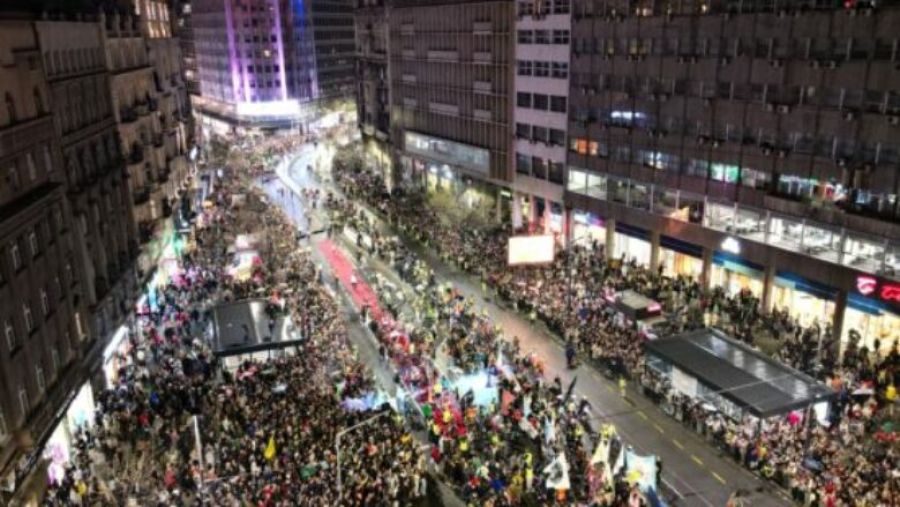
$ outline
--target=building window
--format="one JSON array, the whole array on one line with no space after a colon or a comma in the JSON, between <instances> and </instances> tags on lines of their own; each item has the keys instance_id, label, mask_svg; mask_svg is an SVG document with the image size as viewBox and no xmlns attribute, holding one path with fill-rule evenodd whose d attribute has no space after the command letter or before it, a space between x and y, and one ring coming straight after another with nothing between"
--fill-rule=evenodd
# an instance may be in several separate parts
<instances>
[{"instance_id":1,"label":"building window","mask_svg":"<svg viewBox=\"0 0 900 507\"><path fill-rule=\"evenodd\" d=\"M548 30L534 30L534 43L539 44L549 44L551 39L550 34Z\"/></svg>"},{"instance_id":2,"label":"building window","mask_svg":"<svg viewBox=\"0 0 900 507\"><path fill-rule=\"evenodd\" d=\"M549 62L543 61L535 61L533 64L534 71L533 75L536 77L548 77L550 72L550 67Z\"/></svg>"},{"instance_id":3,"label":"building window","mask_svg":"<svg viewBox=\"0 0 900 507\"><path fill-rule=\"evenodd\" d=\"M569 65L565 62L552 62L552 77L557 78L564 79L568 77L568 69Z\"/></svg>"},{"instance_id":4,"label":"building window","mask_svg":"<svg viewBox=\"0 0 900 507\"><path fill-rule=\"evenodd\" d=\"M51 308L49 296L46 290L42 288L40 291L41 304L44 317L47 317L51 312Z\"/></svg>"},{"instance_id":5,"label":"building window","mask_svg":"<svg viewBox=\"0 0 900 507\"><path fill-rule=\"evenodd\" d=\"M568 14L570 11L570 7L569 0L554 0L553 5L553 14Z\"/></svg>"},{"instance_id":6,"label":"building window","mask_svg":"<svg viewBox=\"0 0 900 507\"><path fill-rule=\"evenodd\" d=\"M530 138L531 134L531 126L527 124L521 123L516 123L516 136L520 138L526 138L524 139Z\"/></svg>"},{"instance_id":7,"label":"building window","mask_svg":"<svg viewBox=\"0 0 900 507\"><path fill-rule=\"evenodd\" d=\"M75 312L74 317L75 328L77 337L79 341L83 341L85 339L85 335L82 321L81 316L79 312Z\"/></svg>"},{"instance_id":8,"label":"building window","mask_svg":"<svg viewBox=\"0 0 900 507\"><path fill-rule=\"evenodd\" d=\"M24 386L20 386L18 394L19 401L20 405L20 409L23 417L23 419L27 418L30 408L30 403L27 391Z\"/></svg>"},{"instance_id":9,"label":"building window","mask_svg":"<svg viewBox=\"0 0 900 507\"><path fill-rule=\"evenodd\" d=\"M48 145L43 145L43 155L46 173L51 174L53 171L53 165L49 147Z\"/></svg>"},{"instance_id":10,"label":"building window","mask_svg":"<svg viewBox=\"0 0 900 507\"><path fill-rule=\"evenodd\" d=\"M517 92L517 107L530 108L532 103L532 98L530 93L524 92Z\"/></svg>"},{"instance_id":11,"label":"building window","mask_svg":"<svg viewBox=\"0 0 900 507\"><path fill-rule=\"evenodd\" d=\"M40 253L40 246L36 232L32 230L29 234L29 245L32 257L32 258L37 257Z\"/></svg>"},{"instance_id":12,"label":"building window","mask_svg":"<svg viewBox=\"0 0 900 507\"><path fill-rule=\"evenodd\" d=\"M533 94L532 103L532 107L537 110L547 110L549 106L549 97L544 94Z\"/></svg>"},{"instance_id":13,"label":"building window","mask_svg":"<svg viewBox=\"0 0 900 507\"><path fill-rule=\"evenodd\" d=\"M35 376L38 389L39 393L43 393L46 387L44 371L42 365L35 365Z\"/></svg>"},{"instance_id":14,"label":"building window","mask_svg":"<svg viewBox=\"0 0 900 507\"><path fill-rule=\"evenodd\" d=\"M51 360L53 371L54 378L55 377L60 368L60 359L58 349L55 345L51 347Z\"/></svg>"},{"instance_id":15,"label":"building window","mask_svg":"<svg viewBox=\"0 0 900 507\"><path fill-rule=\"evenodd\" d=\"M35 105L36 111L38 115L42 115L46 112L44 107L44 103L39 89L36 86L33 91Z\"/></svg>"},{"instance_id":16,"label":"building window","mask_svg":"<svg viewBox=\"0 0 900 507\"><path fill-rule=\"evenodd\" d=\"M5 332L4 332L8 349L12 353L19 345L17 336L15 330L14 325L11 319L7 319L4 324Z\"/></svg>"},{"instance_id":17,"label":"building window","mask_svg":"<svg viewBox=\"0 0 900 507\"><path fill-rule=\"evenodd\" d=\"M553 30L553 44L569 44L570 38L570 30Z\"/></svg>"},{"instance_id":18,"label":"building window","mask_svg":"<svg viewBox=\"0 0 900 507\"><path fill-rule=\"evenodd\" d=\"M518 75L523 76L531 76L533 72L532 62L527 60L519 60L517 63Z\"/></svg>"},{"instance_id":19,"label":"building window","mask_svg":"<svg viewBox=\"0 0 900 507\"><path fill-rule=\"evenodd\" d=\"M22 310L25 327L27 333L31 333L34 329L34 324L31 309L28 303L22 303Z\"/></svg>"},{"instance_id":20,"label":"building window","mask_svg":"<svg viewBox=\"0 0 900 507\"><path fill-rule=\"evenodd\" d=\"M10 247L10 255L13 268L14 272L18 272L22 267L22 261L20 252L19 247L17 243L13 243Z\"/></svg>"},{"instance_id":21,"label":"building window","mask_svg":"<svg viewBox=\"0 0 900 507\"><path fill-rule=\"evenodd\" d=\"M531 30L518 30L517 35L517 42L520 44L534 44L534 32Z\"/></svg>"},{"instance_id":22,"label":"building window","mask_svg":"<svg viewBox=\"0 0 900 507\"><path fill-rule=\"evenodd\" d=\"M9 435L8 431L9 432L6 421L5 416L1 407L0 410L0 443L6 442L5 441Z\"/></svg>"},{"instance_id":23,"label":"building window","mask_svg":"<svg viewBox=\"0 0 900 507\"><path fill-rule=\"evenodd\" d=\"M54 288L56 295L59 299L63 299L65 296L64 288L62 284L59 276L54 276Z\"/></svg>"},{"instance_id":24,"label":"building window","mask_svg":"<svg viewBox=\"0 0 900 507\"><path fill-rule=\"evenodd\" d=\"M567 101L565 96L550 96L550 110L556 112L565 113L567 109Z\"/></svg>"},{"instance_id":25,"label":"building window","mask_svg":"<svg viewBox=\"0 0 900 507\"><path fill-rule=\"evenodd\" d=\"M17 166L14 163L8 170L9 175L8 177L8 181L10 185L14 191L18 190L20 184L18 170Z\"/></svg>"},{"instance_id":26,"label":"building window","mask_svg":"<svg viewBox=\"0 0 900 507\"><path fill-rule=\"evenodd\" d=\"M14 123L18 120L17 115L15 104L12 97L11 93L5 93L5 99L6 107L9 120L10 123Z\"/></svg>"}]
</instances>

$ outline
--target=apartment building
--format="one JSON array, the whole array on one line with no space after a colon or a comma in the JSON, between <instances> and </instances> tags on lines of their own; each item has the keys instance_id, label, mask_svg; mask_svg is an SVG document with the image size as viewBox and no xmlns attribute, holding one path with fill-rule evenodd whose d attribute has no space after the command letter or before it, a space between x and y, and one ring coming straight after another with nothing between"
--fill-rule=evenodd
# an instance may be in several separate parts
<instances>
[{"instance_id":1,"label":"apartment building","mask_svg":"<svg viewBox=\"0 0 900 507\"><path fill-rule=\"evenodd\" d=\"M393 188L395 180L390 134L390 112L389 53L388 46L390 39L388 18L390 9L385 0L359 0L355 11L356 57L356 99L358 124L363 142L363 149L367 164L378 169L382 174L389 188Z\"/></svg>"},{"instance_id":2,"label":"apartment building","mask_svg":"<svg viewBox=\"0 0 900 507\"><path fill-rule=\"evenodd\" d=\"M181 50L185 81L187 89L189 95L200 95L200 87L196 57L192 13L192 0L176 0L173 2L174 22L174 36L178 38Z\"/></svg>"},{"instance_id":3,"label":"apartment building","mask_svg":"<svg viewBox=\"0 0 900 507\"><path fill-rule=\"evenodd\" d=\"M520 2L516 4L515 43L516 68L514 81L515 107L513 116L515 133L514 150L515 179L512 184L511 220L515 229L525 226L562 235L564 227L563 185L565 173L568 117L568 99L570 64L570 45L571 17L570 0L547 0L538 2Z\"/></svg>"},{"instance_id":4,"label":"apartment building","mask_svg":"<svg viewBox=\"0 0 900 507\"><path fill-rule=\"evenodd\" d=\"M172 208L188 173L187 153L191 134L191 118L178 39L172 37L172 21L167 2L160 0L135 0L101 14L106 69L110 76L110 94L123 154L126 160L130 190L134 209L134 221L131 227L136 233L141 247L138 268L141 273L150 273L173 239Z\"/></svg>"},{"instance_id":5,"label":"apartment building","mask_svg":"<svg viewBox=\"0 0 900 507\"><path fill-rule=\"evenodd\" d=\"M610 255L661 268L668 274L694 277L733 294L744 291L759 297L767 309L785 309L804 323L832 327L843 351L854 343L887 352L900 336L900 164L900 117L898 32L900 8L865 2L773 1L680 1L675 3L573 0L568 135L569 148L565 198L575 240L587 236L603 244Z\"/></svg>"},{"instance_id":6,"label":"apartment building","mask_svg":"<svg viewBox=\"0 0 900 507\"><path fill-rule=\"evenodd\" d=\"M25 467L33 458L35 444L48 436L55 424L56 413L79 383L77 373L86 347L91 341L87 312L89 301L83 270L82 245L78 240L78 223L72 221L71 205L67 198L68 182L78 175L67 174L54 121L55 105L53 84L47 80L46 64L32 21L16 17L0 19L0 93L5 103L0 110L0 164L3 180L0 190L0 320L4 338L0 347L0 504L12 503L12 491L26 487ZM90 74L87 61L83 60L67 70ZM86 168L82 181L106 169L101 166ZM85 203L70 194L77 206ZM83 226L85 218L82 213L79 217Z\"/></svg>"},{"instance_id":7,"label":"apartment building","mask_svg":"<svg viewBox=\"0 0 900 507\"><path fill-rule=\"evenodd\" d=\"M489 183L492 194L498 194L498 186L508 186L513 180L512 160L513 148L511 126L513 111L510 93L514 77L513 69L515 46L512 35L515 23L514 2L508 1L395 0L390 7L389 36L390 138L397 152L401 180L429 185L461 188Z\"/></svg>"}]
</instances>

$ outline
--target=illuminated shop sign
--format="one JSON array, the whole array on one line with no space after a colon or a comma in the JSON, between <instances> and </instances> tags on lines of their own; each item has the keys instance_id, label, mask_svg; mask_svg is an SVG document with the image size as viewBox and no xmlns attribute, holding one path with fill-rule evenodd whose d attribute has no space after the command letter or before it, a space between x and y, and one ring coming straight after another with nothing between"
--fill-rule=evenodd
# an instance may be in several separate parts
<instances>
[{"instance_id":1,"label":"illuminated shop sign","mask_svg":"<svg viewBox=\"0 0 900 507\"><path fill-rule=\"evenodd\" d=\"M880 281L873 276L857 276L856 285L857 291L862 295L882 300L887 302L900 303L900 284Z\"/></svg>"}]
</instances>

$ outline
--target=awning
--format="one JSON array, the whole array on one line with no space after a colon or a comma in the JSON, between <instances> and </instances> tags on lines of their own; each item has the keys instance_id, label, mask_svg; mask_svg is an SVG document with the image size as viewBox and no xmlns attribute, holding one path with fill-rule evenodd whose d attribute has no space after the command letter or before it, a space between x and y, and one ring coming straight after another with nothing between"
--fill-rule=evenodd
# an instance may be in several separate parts
<instances>
[{"instance_id":1,"label":"awning","mask_svg":"<svg viewBox=\"0 0 900 507\"><path fill-rule=\"evenodd\" d=\"M758 417L768 417L782 414L834 397L834 392L823 384L810 377L732 339L719 330L707 328L645 343L645 352L677 367L714 391Z\"/></svg>"}]
</instances>

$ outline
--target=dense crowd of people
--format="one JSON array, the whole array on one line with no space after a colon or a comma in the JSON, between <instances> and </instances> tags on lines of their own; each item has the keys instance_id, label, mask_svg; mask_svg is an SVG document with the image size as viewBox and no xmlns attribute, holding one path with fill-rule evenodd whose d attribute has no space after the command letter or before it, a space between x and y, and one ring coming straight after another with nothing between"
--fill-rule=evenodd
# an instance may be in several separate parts
<instances>
[{"instance_id":1,"label":"dense crowd of people","mask_svg":"<svg viewBox=\"0 0 900 507\"><path fill-rule=\"evenodd\" d=\"M350 341L336 302L320 281L320 273L307 250L297 249L289 222L240 174L231 174L220 180L197 219L192 244L181 260L179 269L132 318L129 340L109 389L99 395L94 420L78 432L75 452L62 477L46 493L44 505L192 505L253 506L422 505L428 492L425 457L401 419L382 406L349 411L343 401L375 391L373 379ZM212 349L211 321L215 304L250 297L266 300L268 319L291 318L301 336L301 344L270 353L266 359L245 357L230 371ZM240 278L231 271L234 238L245 233L269 239L249 274ZM337 432L376 415L363 431L346 433L341 442L342 492L337 491L338 457L334 446Z\"/></svg>"},{"instance_id":2,"label":"dense crowd of people","mask_svg":"<svg viewBox=\"0 0 900 507\"><path fill-rule=\"evenodd\" d=\"M873 506L890 505L896 494L900 456L889 410L896 401L896 384L900 360L896 340L888 354L880 355L851 343L840 358L834 357L831 331L815 325L804 329L784 311L762 313L758 299L745 292L733 297L720 288L704 290L696 279L663 276L661 271L638 265L634 260L606 258L601 245L570 247L550 265L509 269L505 263L507 228L486 229L442 220L439 214L427 204L422 193L406 193L400 188L389 194L378 174L356 167L335 166L338 183L345 194L364 203L390 221L404 235L425 244L462 269L482 278L486 285L535 320L540 319L583 354L619 363L636 379L644 374L641 330L610 309L603 296L630 288L662 304L669 318L669 330L691 329L714 322L751 346L757 333L768 332L781 343L776 357L834 387L836 396L824 425L803 419L804 413L763 421L733 420L699 400L686 399L671 390L670 385L658 385L658 395L677 407L683 420L718 444L749 468L787 488L795 500L806 505L836 505ZM488 342L483 336L463 344Z\"/></svg>"}]
</instances>

